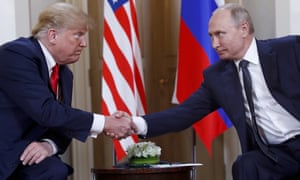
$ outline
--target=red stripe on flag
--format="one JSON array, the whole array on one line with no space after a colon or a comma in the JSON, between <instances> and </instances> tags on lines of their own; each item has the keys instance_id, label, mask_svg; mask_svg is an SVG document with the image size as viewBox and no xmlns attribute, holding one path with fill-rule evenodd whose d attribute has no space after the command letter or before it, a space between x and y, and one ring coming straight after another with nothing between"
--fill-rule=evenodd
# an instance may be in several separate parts
<instances>
[{"instance_id":1,"label":"red stripe on flag","mask_svg":"<svg viewBox=\"0 0 300 180\"><path fill-rule=\"evenodd\" d=\"M146 101L144 89L142 66L139 45L139 41L135 5L135 1L133 0L123 1L119 3L110 3L106 0L104 2L104 35L103 66L103 75L102 79L105 85L106 85L102 93L103 98L102 103L102 110L108 112L106 113L111 114L117 110L122 110L132 115L143 115L146 111ZM131 143L138 142L138 137L135 135L123 140L114 140L114 144L117 160L122 159L126 154L126 149ZM107 102L111 100L112 102Z\"/></svg>"},{"instance_id":2,"label":"red stripe on flag","mask_svg":"<svg viewBox=\"0 0 300 180\"><path fill-rule=\"evenodd\" d=\"M131 32L130 32L131 30L129 21L129 17L128 17L126 12L125 11L124 7L119 8L115 13L116 18L117 16L118 21L123 28L124 32L125 31L126 35L130 41L131 39Z\"/></svg>"},{"instance_id":3,"label":"red stripe on flag","mask_svg":"<svg viewBox=\"0 0 300 180\"><path fill-rule=\"evenodd\" d=\"M227 127L225 123L217 112L213 112L204 118L193 125L193 127L196 133L203 143L207 150L209 155L212 157L212 143L214 139L220 135L226 130L227 130Z\"/></svg>"},{"instance_id":4,"label":"red stripe on flag","mask_svg":"<svg viewBox=\"0 0 300 180\"><path fill-rule=\"evenodd\" d=\"M105 115L109 115L110 114L108 108L107 107L107 103L106 105L105 101L102 101L101 105L102 113Z\"/></svg>"},{"instance_id":5,"label":"red stripe on flag","mask_svg":"<svg viewBox=\"0 0 300 180\"><path fill-rule=\"evenodd\" d=\"M120 143L119 140L113 140L115 150L117 159L118 160L123 159L121 158L126 156L126 151L123 150L123 148Z\"/></svg>"},{"instance_id":6,"label":"red stripe on flag","mask_svg":"<svg viewBox=\"0 0 300 180\"><path fill-rule=\"evenodd\" d=\"M145 92L145 90L143 84L142 77L141 77L138 69L136 63L134 64L134 68L135 78L136 76L135 80L137 87L138 95L139 93L140 97L144 111L146 112L146 96L144 92Z\"/></svg>"},{"instance_id":7,"label":"red stripe on flag","mask_svg":"<svg viewBox=\"0 0 300 180\"><path fill-rule=\"evenodd\" d=\"M138 41L139 45L140 43L139 34L137 22L137 16L136 14L134 1L130 1L130 5L131 13L132 21L134 29L134 33L136 34Z\"/></svg>"},{"instance_id":8,"label":"red stripe on flag","mask_svg":"<svg viewBox=\"0 0 300 180\"><path fill-rule=\"evenodd\" d=\"M205 52L205 51L193 36L192 32L189 29L183 20L181 18L180 24L180 28L179 51L179 57L177 75L177 98L180 103L190 96L195 90L199 88L199 86L203 80L202 72L209 64L209 60Z\"/></svg>"},{"instance_id":9,"label":"red stripe on flag","mask_svg":"<svg viewBox=\"0 0 300 180\"><path fill-rule=\"evenodd\" d=\"M117 44L110 28L105 19L104 24L104 37L106 40L113 53L115 59L118 66L118 68L123 76L125 78L131 89L133 91L134 87L133 82L133 74L131 70L131 68L127 60Z\"/></svg>"},{"instance_id":10,"label":"red stripe on flag","mask_svg":"<svg viewBox=\"0 0 300 180\"><path fill-rule=\"evenodd\" d=\"M119 140L114 140L113 142L115 147L116 155L118 160L119 160L123 159L119 157L124 157L126 156L126 152L124 151L122 146L121 145ZM131 136L134 142L137 143L138 141L138 137L137 135L133 135Z\"/></svg>"},{"instance_id":11,"label":"red stripe on flag","mask_svg":"<svg viewBox=\"0 0 300 180\"><path fill-rule=\"evenodd\" d=\"M120 95L115 85L115 83L112 75L109 69L106 65L105 60L103 63L103 73L104 79L105 79L113 97L113 99L116 105L118 110L121 110L126 112L130 114L130 112L127 106L120 96Z\"/></svg>"}]
</instances>

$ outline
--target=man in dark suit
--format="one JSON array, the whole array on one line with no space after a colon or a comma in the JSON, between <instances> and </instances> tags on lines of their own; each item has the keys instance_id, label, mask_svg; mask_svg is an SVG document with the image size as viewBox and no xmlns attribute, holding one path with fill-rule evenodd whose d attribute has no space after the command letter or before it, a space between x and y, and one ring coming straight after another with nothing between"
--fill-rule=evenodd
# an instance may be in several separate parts
<instances>
[{"instance_id":1,"label":"man in dark suit","mask_svg":"<svg viewBox=\"0 0 300 180\"><path fill-rule=\"evenodd\" d=\"M204 80L199 89L184 102L176 107L141 117L132 117L138 128L138 133L147 137L155 136L170 132L180 131L189 127L198 120L219 108L223 108L236 128L240 141L242 152L233 165L232 172L234 180L260 180L299 179L300 169L300 72L300 36L291 36L267 40L255 40L254 35L254 29L251 18L246 9L236 4L226 4L215 11L209 22L209 34L211 38L213 47L217 52L221 60L207 68L204 73ZM245 90L252 85L252 92ZM239 67L241 63L249 66Z\"/></svg>"},{"instance_id":2,"label":"man in dark suit","mask_svg":"<svg viewBox=\"0 0 300 180\"><path fill-rule=\"evenodd\" d=\"M78 61L82 50L87 46L86 37L86 33L91 26L91 21L86 13L72 5L65 3L55 3L46 8L40 15L38 22L32 31L32 37L28 38L21 38L5 44L0 47L0 168L0 179L43 179L53 179L57 180L66 179L71 172L69 167L61 161L57 154L63 154L73 137L81 141L85 141L88 136L96 137L99 133L107 131L114 134L114 137L126 136L132 133L132 124L129 119L120 121L112 116L105 116L84 111L77 109L71 107L72 89L72 84L73 76L67 65ZM59 67L56 76L58 80L58 85L52 87L52 74L55 74L53 67Z\"/></svg>"}]
</instances>

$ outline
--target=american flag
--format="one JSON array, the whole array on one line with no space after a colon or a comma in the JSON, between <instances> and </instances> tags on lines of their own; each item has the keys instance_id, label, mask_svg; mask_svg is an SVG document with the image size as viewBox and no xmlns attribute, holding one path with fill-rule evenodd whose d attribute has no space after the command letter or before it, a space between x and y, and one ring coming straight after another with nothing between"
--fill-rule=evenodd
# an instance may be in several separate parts
<instances>
[{"instance_id":1,"label":"american flag","mask_svg":"<svg viewBox=\"0 0 300 180\"><path fill-rule=\"evenodd\" d=\"M135 0L104 0L104 23L103 56L102 96L102 113L108 115L113 113L118 110L122 110L132 115L144 115L146 111L146 100L145 95L141 55L139 41L140 43L137 23L136 8ZM114 146L117 160L121 160L126 154L127 147L138 141L137 135L134 135L121 140L114 140Z\"/></svg>"}]
</instances>

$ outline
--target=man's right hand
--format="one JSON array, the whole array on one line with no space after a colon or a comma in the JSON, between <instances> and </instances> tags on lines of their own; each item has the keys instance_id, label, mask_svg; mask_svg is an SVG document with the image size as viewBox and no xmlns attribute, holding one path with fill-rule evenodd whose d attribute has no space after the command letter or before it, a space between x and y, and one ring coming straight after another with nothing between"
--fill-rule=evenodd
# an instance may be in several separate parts
<instances>
[{"instance_id":1,"label":"man's right hand","mask_svg":"<svg viewBox=\"0 0 300 180\"><path fill-rule=\"evenodd\" d=\"M137 129L131 118L131 116L125 112L121 111L117 111L110 116L107 116L105 117L104 132L106 135L116 139L119 139L127 137L135 133Z\"/></svg>"}]
</instances>

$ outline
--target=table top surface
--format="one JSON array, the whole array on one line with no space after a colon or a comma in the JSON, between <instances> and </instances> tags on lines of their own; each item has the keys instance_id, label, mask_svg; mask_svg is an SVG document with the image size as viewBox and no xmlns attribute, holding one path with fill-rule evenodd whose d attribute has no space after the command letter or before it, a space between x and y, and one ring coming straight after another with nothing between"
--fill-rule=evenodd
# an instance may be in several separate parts
<instances>
[{"instance_id":1,"label":"table top surface","mask_svg":"<svg viewBox=\"0 0 300 180\"><path fill-rule=\"evenodd\" d=\"M197 166L201 165L199 164L172 164L165 166L159 166L155 167L147 166L131 166L127 164L122 164L111 168L93 168L91 169L92 173L99 174L97 173L106 174L111 174L115 173L122 174L141 174L154 173L164 173L181 172L190 171Z\"/></svg>"},{"instance_id":2,"label":"table top surface","mask_svg":"<svg viewBox=\"0 0 300 180\"><path fill-rule=\"evenodd\" d=\"M173 172L188 171L192 170L193 167L189 166L191 167L177 167L159 168L148 167L144 168L108 168L98 169L94 168L91 170L93 174L94 173L109 174L113 173L126 174L131 174L152 173Z\"/></svg>"}]
</instances>

